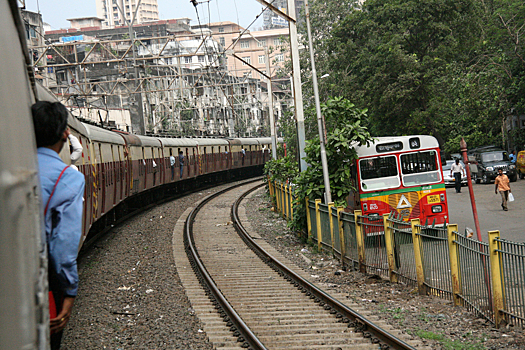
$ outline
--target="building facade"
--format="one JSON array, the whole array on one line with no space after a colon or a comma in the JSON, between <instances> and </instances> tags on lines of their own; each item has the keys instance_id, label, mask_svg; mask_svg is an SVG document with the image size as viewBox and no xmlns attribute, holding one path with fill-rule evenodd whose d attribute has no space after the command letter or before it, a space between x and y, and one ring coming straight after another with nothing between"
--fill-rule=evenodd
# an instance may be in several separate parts
<instances>
[{"instance_id":1,"label":"building facade","mask_svg":"<svg viewBox=\"0 0 525 350\"><path fill-rule=\"evenodd\" d=\"M116 26L127 24L127 21L131 21L137 9L137 4L140 0L95 0L96 4L97 16L103 20L102 24L103 28L110 28ZM135 21L136 24L159 20L159 13L157 0L142 0L138 9Z\"/></svg>"},{"instance_id":2,"label":"building facade","mask_svg":"<svg viewBox=\"0 0 525 350\"><path fill-rule=\"evenodd\" d=\"M289 58L290 52L288 43L289 39L289 32L288 28L284 28L268 30L247 32L243 33L244 29L235 23L231 22L216 22L208 25L212 33L214 40L220 43L226 52L227 66L228 71L234 76L261 79L266 79L263 75L253 69L250 65L256 68L265 74L273 76L280 69L284 68L285 61ZM266 73L266 49L268 49L269 54L268 58L270 63L271 74ZM238 58L234 57L231 53L235 54Z\"/></svg>"}]
</instances>

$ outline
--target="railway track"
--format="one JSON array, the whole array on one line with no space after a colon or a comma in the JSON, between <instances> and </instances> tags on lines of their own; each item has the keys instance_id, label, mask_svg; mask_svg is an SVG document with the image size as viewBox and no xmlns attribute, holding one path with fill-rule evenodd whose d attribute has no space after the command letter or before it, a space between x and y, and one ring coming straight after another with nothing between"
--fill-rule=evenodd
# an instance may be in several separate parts
<instances>
[{"instance_id":1,"label":"railway track","mask_svg":"<svg viewBox=\"0 0 525 350\"><path fill-rule=\"evenodd\" d=\"M360 313L334 298L308 281L308 275L297 268L291 270L282 263L285 259L257 236L249 234L239 219L239 204L243 196L260 186L258 183L245 183L220 192L202 201L196 208L190 209L180 218L174 233L174 254L178 271L195 311L205 326L204 330L217 349L247 348L258 349L412 349L421 344L404 342L401 338L401 332L390 329L385 331L388 326L379 322L372 322ZM183 252L185 247L189 260L185 259Z\"/></svg>"}]
</instances>

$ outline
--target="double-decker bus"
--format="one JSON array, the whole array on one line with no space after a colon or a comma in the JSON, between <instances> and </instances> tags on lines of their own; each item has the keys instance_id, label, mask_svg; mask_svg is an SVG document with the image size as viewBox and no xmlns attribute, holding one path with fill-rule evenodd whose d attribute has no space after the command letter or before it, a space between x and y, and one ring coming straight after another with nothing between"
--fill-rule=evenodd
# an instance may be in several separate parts
<instances>
[{"instance_id":1,"label":"double-decker bus","mask_svg":"<svg viewBox=\"0 0 525 350\"><path fill-rule=\"evenodd\" d=\"M385 213L393 212L399 217L406 221L416 218L420 219L421 223L436 224L443 224L448 222L448 213L446 193L441 166L439 145L435 137L424 135L414 135L412 136L386 137L378 137L368 146L359 146L355 147L358 157L356 163L352 165L352 175L356 191L349 195L348 204L351 210L362 210L364 215L381 217Z\"/></svg>"}]
</instances>

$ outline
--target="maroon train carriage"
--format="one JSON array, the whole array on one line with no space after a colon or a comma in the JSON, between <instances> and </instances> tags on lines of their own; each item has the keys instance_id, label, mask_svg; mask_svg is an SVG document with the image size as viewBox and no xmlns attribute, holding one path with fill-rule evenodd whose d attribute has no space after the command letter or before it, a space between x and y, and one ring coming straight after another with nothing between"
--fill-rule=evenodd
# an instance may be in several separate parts
<instances>
[{"instance_id":1,"label":"maroon train carriage","mask_svg":"<svg viewBox=\"0 0 525 350\"><path fill-rule=\"evenodd\" d=\"M228 153L230 153L230 144L226 139L210 138L195 138L198 148L198 163L199 175L209 174L211 173L223 171L230 169Z\"/></svg>"},{"instance_id":2,"label":"maroon train carriage","mask_svg":"<svg viewBox=\"0 0 525 350\"><path fill-rule=\"evenodd\" d=\"M196 160L197 152L197 143L194 139L180 138L162 138L159 139L163 146L164 175L163 182L165 184L185 179L191 178L196 176L196 168L197 164ZM183 151L184 159L182 178L180 174L179 151ZM170 156L175 157L175 163L173 167L173 177L170 160Z\"/></svg>"}]
</instances>

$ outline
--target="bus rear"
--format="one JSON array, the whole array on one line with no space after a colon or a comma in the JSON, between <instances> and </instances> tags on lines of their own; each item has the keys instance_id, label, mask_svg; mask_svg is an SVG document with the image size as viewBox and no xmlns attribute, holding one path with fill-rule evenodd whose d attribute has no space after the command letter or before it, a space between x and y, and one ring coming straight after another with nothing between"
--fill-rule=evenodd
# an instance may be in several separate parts
<instances>
[{"instance_id":1,"label":"bus rear","mask_svg":"<svg viewBox=\"0 0 525 350\"><path fill-rule=\"evenodd\" d=\"M354 209L360 208L364 215L381 217L385 213L392 213L406 221L417 218L423 223L445 224L448 219L448 211L445 187L441 167L438 141L433 137L423 135L413 136L379 138L368 147L359 147L357 151L359 158L356 164L356 187L359 192L355 194Z\"/></svg>"}]
</instances>

